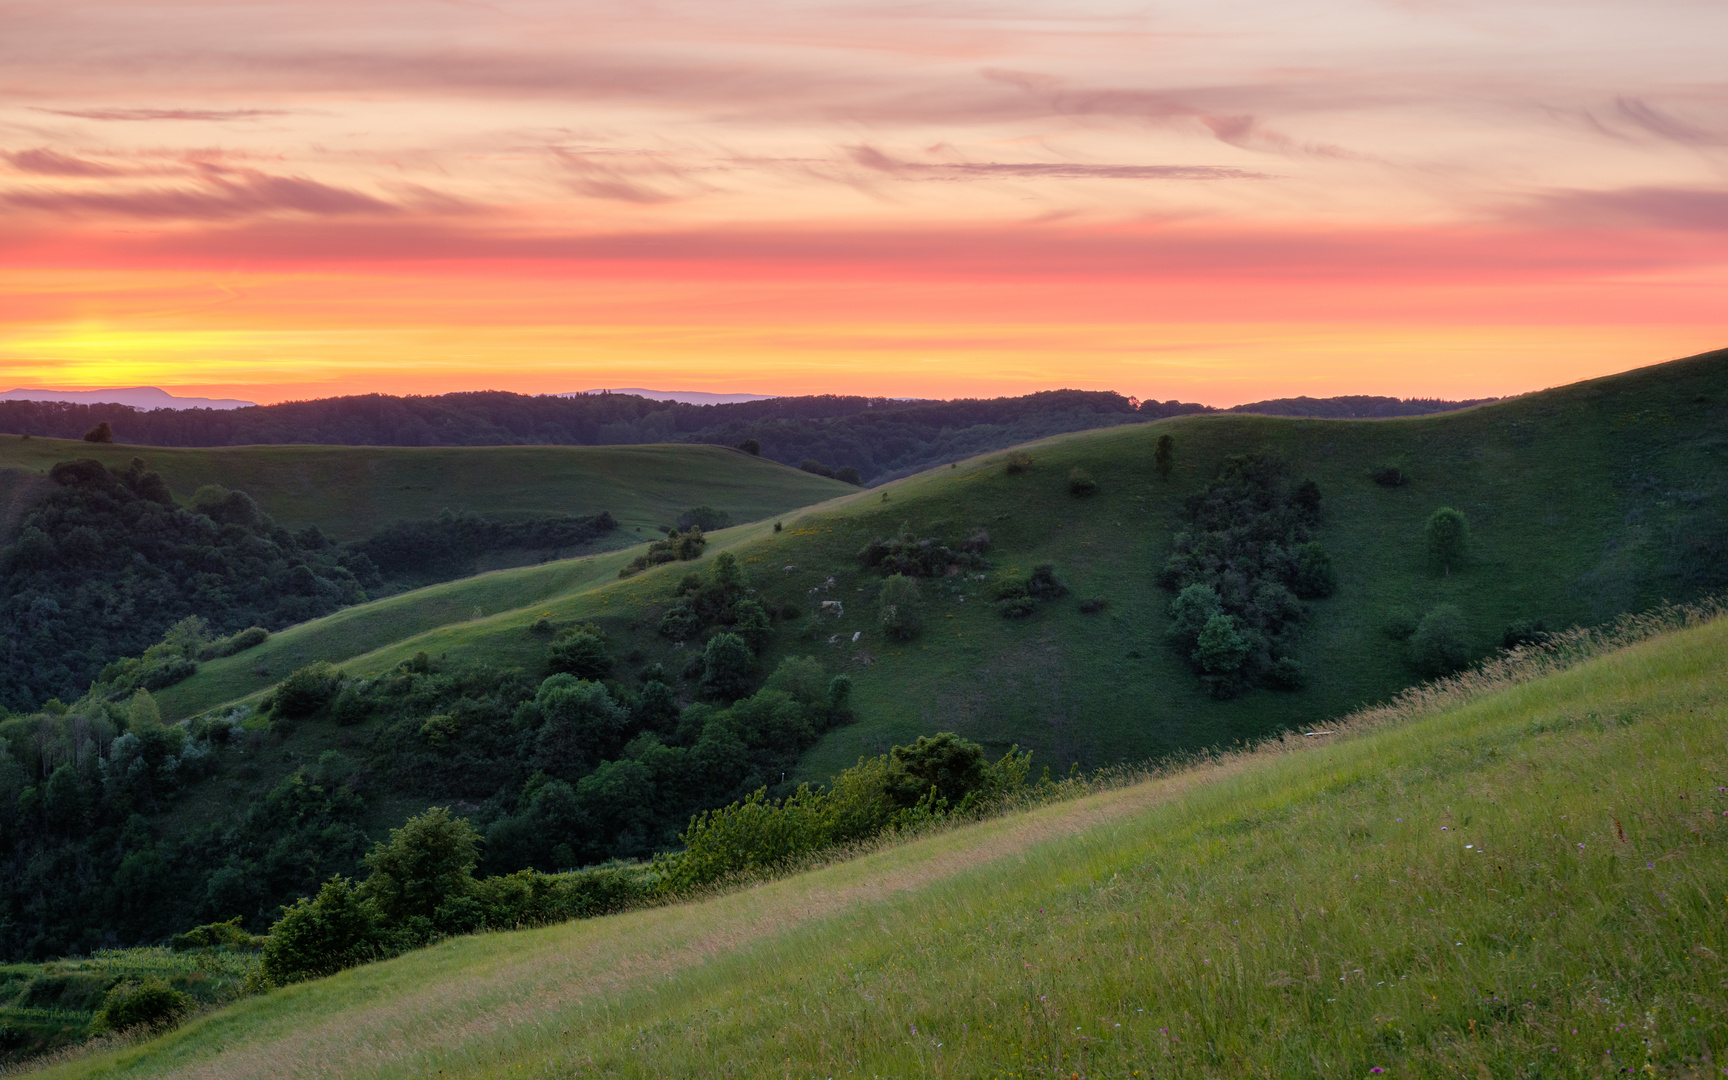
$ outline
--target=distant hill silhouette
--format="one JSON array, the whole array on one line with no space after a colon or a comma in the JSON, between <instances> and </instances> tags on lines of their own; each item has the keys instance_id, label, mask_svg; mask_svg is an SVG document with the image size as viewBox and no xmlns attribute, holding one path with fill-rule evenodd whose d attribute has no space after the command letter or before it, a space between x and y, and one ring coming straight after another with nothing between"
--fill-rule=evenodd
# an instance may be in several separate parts
<instances>
[{"instance_id":1,"label":"distant hill silhouette","mask_svg":"<svg viewBox=\"0 0 1728 1080\"><path fill-rule=\"evenodd\" d=\"M1402 399L1391 397L1351 395L1320 399L1304 396L1268 400L1235 406L1222 411L1275 416L1338 419L1362 419L1430 415L1498 401L1499 397L1457 401L1423 398Z\"/></svg>"}]
</instances>

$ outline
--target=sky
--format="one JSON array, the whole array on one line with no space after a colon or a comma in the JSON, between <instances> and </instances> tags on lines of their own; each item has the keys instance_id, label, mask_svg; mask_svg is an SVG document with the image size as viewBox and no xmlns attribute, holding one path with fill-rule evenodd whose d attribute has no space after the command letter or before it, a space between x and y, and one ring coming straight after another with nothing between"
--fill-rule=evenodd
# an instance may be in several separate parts
<instances>
[{"instance_id":1,"label":"sky","mask_svg":"<svg viewBox=\"0 0 1728 1080\"><path fill-rule=\"evenodd\" d=\"M138 386L264 402L350 393L559 392L598 386L950 398L1072 387L1223 405L1291 394L1497 397L1728 346L1728 6L1717 0L1310 0L931 2L475 0L0 0L0 388Z\"/></svg>"}]
</instances>

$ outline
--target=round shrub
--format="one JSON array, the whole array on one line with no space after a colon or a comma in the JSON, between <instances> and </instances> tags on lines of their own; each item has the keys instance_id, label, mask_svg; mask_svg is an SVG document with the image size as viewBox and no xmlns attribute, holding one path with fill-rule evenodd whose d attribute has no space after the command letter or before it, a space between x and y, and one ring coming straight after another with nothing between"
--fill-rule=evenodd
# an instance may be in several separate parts
<instances>
[{"instance_id":1,"label":"round shrub","mask_svg":"<svg viewBox=\"0 0 1728 1080\"><path fill-rule=\"evenodd\" d=\"M274 712L282 717L295 718L310 716L326 706L337 695L343 673L329 663L321 661L295 670L278 685L274 693Z\"/></svg>"},{"instance_id":2,"label":"round shrub","mask_svg":"<svg viewBox=\"0 0 1728 1080\"><path fill-rule=\"evenodd\" d=\"M1330 556L1318 541L1312 541L1300 546L1297 550L1296 567L1292 585L1295 594L1304 599L1317 599L1332 595L1337 590L1337 576Z\"/></svg>"},{"instance_id":3,"label":"round shrub","mask_svg":"<svg viewBox=\"0 0 1728 1080\"><path fill-rule=\"evenodd\" d=\"M1432 609L1418 624L1409 641L1411 660L1422 673L1431 676L1441 676L1455 671L1468 664L1470 657L1467 624L1461 611L1452 604L1441 604Z\"/></svg>"},{"instance_id":4,"label":"round shrub","mask_svg":"<svg viewBox=\"0 0 1728 1080\"><path fill-rule=\"evenodd\" d=\"M1098 487L1097 482L1089 473L1077 467L1069 471L1068 478L1068 489L1071 495L1078 497L1085 497L1094 494Z\"/></svg>"},{"instance_id":5,"label":"round shrub","mask_svg":"<svg viewBox=\"0 0 1728 1080\"><path fill-rule=\"evenodd\" d=\"M1230 675L1240 670L1250 651L1249 644L1240 632L1232 615L1219 613L1210 617L1199 635L1193 656L1196 663L1209 675Z\"/></svg>"},{"instance_id":6,"label":"round shrub","mask_svg":"<svg viewBox=\"0 0 1728 1080\"><path fill-rule=\"evenodd\" d=\"M902 641L913 639L922 630L922 599L916 580L895 573L884 580L877 597L877 614L883 630L892 639Z\"/></svg>"},{"instance_id":7,"label":"round shrub","mask_svg":"<svg viewBox=\"0 0 1728 1080\"><path fill-rule=\"evenodd\" d=\"M1429 554L1438 568L1448 575L1454 565L1461 565L1467 556L1470 542L1469 526L1464 514L1450 507L1443 507L1432 513L1425 526L1425 537Z\"/></svg>"},{"instance_id":8,"label":"round shrub","mask_svg":"<svg viewBox=\"0 0 1728 1080\"><path fill-rule=\"evenodd\" d=\"M272 927L262 951L260 973L270 984L279 985L326 975L373 960L383 953L378 916L372 905L362 900L348 879L336 877L324 883L316 897L298 899Z\"/></svg>"},{"instance_id":9,"label":"round shrub","mask_svg":"<svg viewBox=\"0 0 1728 1080\"><path fill-rule=\"evenodd\" d=\"M587 629L566 630L549 646L549 667L552 672L572 674L581 679L600 680L610 673L613 663L606 644L599 634Z\"/></svg>"},{"instance_id":10,"label":"round shrub","mask_svg":"<svg viewBox=\"0 0 1728 1080\"><path fill-rule=\"evenodd\" d=\"M701 657L701 671L700 682L703 693L710 698L728 701L747 695L754 665L754 654L745 641L736 634L720 633L709 641Z\"/></svg>"},{"instance_id":11,"label":"round shrub","mask_svg":"<svg viewBox=\"0 0 1728 1080\"><path fill-rule=\"evenodd\" d=\"M122 982L108 992L95 1019L95 1027L101 1031L120 1032L138 1029L165 1030L177 1026L192 1010L195 1003L190 996L173 989L152 975L141 982Z\"/></svg>"},{"instance_id":12,"label":"round shrub","mask_svg":"<svg viewBox=\"0 0 1728 1080\"><path fill-rule=\"evenodd\" d=\"M1006 472L1012 475L1016 475L1030 471L1034 460L1030 454L1022 451L1015 451L1008 455L1006 463Z\"/></svg>"}]
</instances>

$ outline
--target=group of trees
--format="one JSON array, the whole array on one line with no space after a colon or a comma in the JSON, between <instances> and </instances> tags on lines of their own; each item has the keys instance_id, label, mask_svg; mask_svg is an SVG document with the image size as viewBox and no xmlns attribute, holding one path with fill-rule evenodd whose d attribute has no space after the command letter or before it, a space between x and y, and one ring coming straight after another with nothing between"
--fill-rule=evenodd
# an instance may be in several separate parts
<instances>
[{"instance_id":1,"label":"group of trees","mask_svg":"<svg viewBox=\"0 0 1728 1080\"><path fill-rule=\"evenodd\" d=\"M166 446L216 446L258 444L419 445L596 445L683 441L745 447L789 466L809 462L817 472L856 483L904 475L935 464L1063 432L1211 410L1204 406L1173 401L1139 403L1115 393L1063 390L1012 398L926 401L823 395L715 405L690 405L625 395L529 396L498 392L401 397L366 395L227 410L198 409L141 411L127 406L20 401L0 402L0 431L75 439L104 425L110 438L126 443Z\"/></svg>"},{"instance_id":2,"label":"group of trees","mask_svg":"<svg viewBox=\"0 0 1728 1080\"><path fill-rule=\"evenodd\" d=\"M261 969L264 982L279 985L326 974L424 944L441 936L488 928L503 929L596 915L786 867L801 857L955 813L965 813L997 803L1025 785L1031 758L1015 749L991 763L978 745L945 732L861 762L837 776L831 786L815 789L805 784L782 800L770 800L763 787L734 802L693 817L678 840L682 847L635 866L610 865L556 876L530 869L476 878L475 871L499 860L497 825L483 835L467 821L437 807L413 818L365 855L366 878L357 884L339 875L285 910L264 942ZM535 797L551 800L556 780L542 785ZM532 825L557 830L564 824L543 816Z\"/></svg>"},{"instance_id":3,"label":"group of trees","mask_svg":"<svg viewBox=\"0 0 1728 1080\"><path fill-rule=\"evenodd\" d=\"M195 494L192 509L179 508L160 477L135 458L128 469L117 473L90 459L59 463L49 473L55 487L24 516L15 541L0 551L0 705L16 710L33 708L50 698L70 700L81 696L109 663L123 657L142 657L170 626L196 614L217 634L232 634L254 626L270 630L322 615L366 597L348 551L328 541L314 527L295 533L274 524L246 494L208 486Z\"/></svg>"},{"instance_id":4,"label":"group of trees","mask_svg":"<svg viewBox=\"0 0 1728 1080\"><path fill-rule=\"evenodd\" d=\"M1159 585L1178 594L1171 606L1170 640L1215 697L1230 697L1262 679L1282 688L1300 686L1303 672L1294 656L1294 637L1306 611L1301 601L1328 596L1336 589L1336 575L1330 557L1312 534L1321 517L1321 492L1311 479L1292 485L1281 457L1265 452L1229 457L1207 489L1189 498L1183 511L1189 525L1175 536L1172 552L1158 576Z\"/></svg>"}]
</instances>

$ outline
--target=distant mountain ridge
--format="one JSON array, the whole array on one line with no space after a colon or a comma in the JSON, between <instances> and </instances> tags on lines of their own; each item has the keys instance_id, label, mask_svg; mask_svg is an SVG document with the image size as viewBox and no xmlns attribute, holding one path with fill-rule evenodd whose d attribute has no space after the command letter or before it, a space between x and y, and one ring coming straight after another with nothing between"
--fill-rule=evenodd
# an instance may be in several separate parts
<instances>
[{"instance_id":1,"label":"distant mountain ridge","mask_svg":"<svg viewBox=\"0 0 1728 1080\"><path fill-rule=\"evenodd\" d=\"M142 410L171 409L204 409L227 410L257 406L256 401L178 396L155 387L132 387L76 391L29 388L17 388L0 394L0 401L28 401L120 405Z\"/></svg>"},{"instance_id":2,"label":"distant mountain ridge","mask_svg":"<svg viewBox=\"0 0 1728 1080\"><path fill-rule=\"evenodd\" d=\"M587 390L570 392L555 395L563 398L600 395L629 395L657 401L673 401L685 404L705 405L738 403L768 400L778 396L746 393L722 393L676 390L656 390L641 388L599 388Z\"/></svg>"},{"instance_id":3,"label":"distant mountain ridge","mask_svg":"<svg viewBox=\"0 0 1728 1080\"><path fill-rule=\"evenodd\" d=\"M1502 399L1492 397L1458 401L1424 398L1406 398L1360 395L1350 395L1328 398L1299 397L1274 399L1229 407L1225 412L1276 416L1336 419L1364 419L1430 415L1494 402Z\"/></svg>"}]
</instances>

